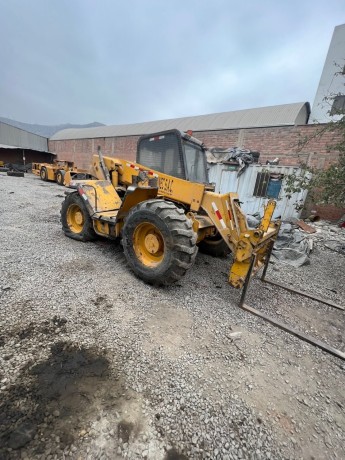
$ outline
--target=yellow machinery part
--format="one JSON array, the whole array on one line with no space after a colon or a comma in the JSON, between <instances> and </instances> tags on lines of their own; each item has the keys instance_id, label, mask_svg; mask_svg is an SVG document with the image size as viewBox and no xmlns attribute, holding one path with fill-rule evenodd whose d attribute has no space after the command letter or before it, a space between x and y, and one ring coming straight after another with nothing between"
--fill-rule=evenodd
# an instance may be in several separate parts
<instances>
[{"instance_id":1,"label":"yellow machinery part","mask_svg":"<svg viewBox=\"0 0 345 460\"><path fill-rule=\"evenodd\" d=\"M157 179L158 195L179 203L183 203L189 205L192 211L199 211L205 190L205 185L170 176L160 172L154 171L142 165L124 160L104 156L103 158L105 165L112 174L112 182L115 188L119 183L129 186L133 184L133 178L136 178L142 174L143 178L140 183L140 187L148 186L150 179ZM90 173L100 179L104 178L103 172L99 165L99 159L98 155L93 155L93 165ZM118 174L114 176L113 170ZM146 180L144 177L146 174Z\"/></svg>"},{"instance_id":2,"label":"yellow machinery part","mask_svg":"<svg viewBox=\"0 0 345 460\"><path fill-rule=\"evenodd\" d=\"M137 226L134 232L133 239L133 247L137 257L143 265L150 267L154 267L160 264L164 257L164 241L163 237L161 233L157 227L151 223L147 222L143 222Z\"/></svg>"},{"instance_id":3,"label":"yellow machinery part","mask_svg":"<svg viewBox=\"0 0 345 460\"><path fill-rule=\"evenodd\" d=\"M64 178L64 180L63 184L67 187L69 187L72 180L71 176L71 172L70 171L66 171Z\"/></svg>"},{"instance_id":4,"label":"yellow machinery part","mask_svg":"<svg viewBox=\"0 0 345 460\"><path fill-rule=\"evenodd\" d=\"M71 181L71 186L78 187L79 193L83 193L88 208L94 223L94 230L101 235L111 237L119 236L127 213L139 203L157 197L188 206L187 216L191 219L193 228L198 234L198 242L204 238L218 232L231 250L234 259L229 275L229 283L235 287L242 287L254 257L254 272L262 265L269 243L276 238L280 225L271 222L276 202L269 200L261 224L256 230L248 228L246 217L240 207L238 195L234 193L220 194L207 190L205 185L191 182L148 169L139 164L109 157L102 157L103 167L100 163L98 155L93 157L93 168L89 172L100 180ZM160 233L149 224L143 222L135 232L133 244L136 255L145 266L154 266L160 263L164 250ZM126 191L123 202L116 192L116 188ZM111 180L104 180L105 171L109 171ZM65 182L71 180L67 171Z\"/></svg>"},{"instance_id":5,"label":"yellow machinery part","mask_svg":"<svg viewBox=\"0 0 345 460\"><path fill-rule=\"evenodd\" d=\"M83 213L80 207L76 204L73 204L68 208L66 218L67 216L67 221L68 225L73 232L75 233L79 233L82 231L84 224L84 220Z\"/></svg>"},{"instance_id":6,"label":"yellow machinery part","mask_svg":"<svg viewBox=\"0 0 345 460\"><path fill-rule=\"evenodd\" d=\"M52 167L48 165L46 166L47 174L47 179L50 181L55 181L55 171L54 167Z\"/></svg>"},{"instance_id":7,"label":"yellow machinery part","mask_svg":"<svg viewBox=\"0 0 345 460\"><path fill-rule=\"evenodd\" d=\"M111 227L108 222L106 222L99 220L93 219L93 226L95 231L98 235L107 237L111 236Z\"/></svg>"},{"instance_id":8,"label":"yellow machinery part","mask_svg":"<svg viewBox=\"0 0 345 460\"><path fill-rule=\"evenodd\" d=\"M270 226L270 225L276 205L276 202L273 200L269 200L265 208L264 216L263 217L260 224L259 229L264 232L268 232L267 231Z\"/></svg>"},{"instance_id":9,"label":"yellow machinery part","mask_svg":"<svg viewBox=\"0 0 345 460\"><path fill-rule=\"evenodd\" d=\"M32 173L38 176L40 175L41 164L39 163L32 163Z\"/></svg>"},{"instance_id":10,"label":"yellow machinery part","mask_svg":"<svg viewBox=\"0 0 345 460\"><path fill-rule=\"evenodd\" d=\"M75 181L72 183L79 187L80 191L78 192L82 195L86 195L84 199L88 205L92 208L93 213L100 213L108 211L118 210L121 206L122 202L120 198L109 181L84 180L82 181Z\"/></svg>"}]
</instances>

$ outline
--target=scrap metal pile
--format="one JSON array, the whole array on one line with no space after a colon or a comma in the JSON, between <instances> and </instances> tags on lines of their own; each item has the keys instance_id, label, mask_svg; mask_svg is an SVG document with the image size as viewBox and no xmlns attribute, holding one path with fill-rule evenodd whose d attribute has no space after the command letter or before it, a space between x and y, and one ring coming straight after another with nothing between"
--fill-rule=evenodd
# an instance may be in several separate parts
<instances>
[{"instance_id":1,"label":"scrap metal pile","mask_svg":"<svg viewBox=\"0 0 345 460\"><path fill-rule=\"evenodd\" d=\"M252 151L249 149L234 147L226 148L212 147L206 151L207 162L211 164L229 162L234 162L239 164L238 176L240 176L251 163L257 163L260 155L260 153L256 151Z\"/></svg>"},{"instance_id":2,"label":"scrap metal pile","mask_svg":"<svg viewBox=\"0 0 345 460\"><path fill-rule=\"evenodd\" d=\"M338 225L325 221L313 222L312 226L301 220L291 219L290 221L282 222L280 230L271 255L273 262L286 264L296 267L300 267L310 263L310 255L314 247L325 248L339 253L345 255L345 229ZM247 217L249 227L255 227L261 216L255 214Z\"/></svg>"}]
</instances>

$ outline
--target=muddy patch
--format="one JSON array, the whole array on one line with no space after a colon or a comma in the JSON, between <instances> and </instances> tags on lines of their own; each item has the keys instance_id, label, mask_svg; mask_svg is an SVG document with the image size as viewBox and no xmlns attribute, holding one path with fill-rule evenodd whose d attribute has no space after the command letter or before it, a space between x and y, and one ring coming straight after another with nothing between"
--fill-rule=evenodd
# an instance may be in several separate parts
<instances>
[{"instance_id":1,"label":"muddy patch","mask_svg":"<svg viewBox=\"0 0 345 460\"><path fill-rule=\"evenodd\" d=\"M188 457L187 457L174 448L168 450L164 458L164 460L188 460Z\"/></svg>"},{"instance_id":2,"label":"muddy patch","mask_svg":"<svg viewBox=\"0 0 345 460\"><path fill-rule=\"evenodd\" d=\"M0 346L4 346L10 339L14 343L20 344L23 346L33 337L44 340L46 338L45 336L53 337L57 334L61 332L66 332L67 319L56 315L49 320L46 320L39 323L31 322L25 325L13 327L0 336Z\"/></svg>"},{"instance_id":3,"label":"muddy patch","mask_svg":"<svg viewBox=\"0 0 345 460\"><path fill-rule=\"evenodd\" d=\"M124 443L128 443L129 439L134 427L134 424L130 422L127 422L123 420L118 424L118 435L119 439L121 438Z\"/></svg>"},{"instance_id":4,"label":"muddy patch","mask_svg":"<svg viewBox=\"0 0 345 460\"><path fill-rule=\"evenodd\" d=\"M45 454L47 447L62 457L66 448L73 448L78 441L92 435L93 423L102 423L101 413L120 412L125 400L130 398L118 371L111 369L105 353L95 348L88 349L69 342L59 342L51 346L51 352L47 359L39 363L26 366L17 380L18 384L5 390L0 405L0 458L18 458L19 449L25 449L29 458ZM132 434L134 423L125 419L118 424L118 434L128 442ZM107 448L108 452L116 451L116 439ZM27 336L31 332L27 328L23 333Z\"/></svg>"},{"instance_id":5,"label":"muddy patch","mask_svg":"<svg viewBox=\"0 0 345 460\"><path fill-rule=\"evenodd\" d=\"M101 307L107 309L111 309L113 305L112 304L108 299L106 295L99 295L94 299L92 300L93 304L97 307Z\"/></svg>"}]
</instances>

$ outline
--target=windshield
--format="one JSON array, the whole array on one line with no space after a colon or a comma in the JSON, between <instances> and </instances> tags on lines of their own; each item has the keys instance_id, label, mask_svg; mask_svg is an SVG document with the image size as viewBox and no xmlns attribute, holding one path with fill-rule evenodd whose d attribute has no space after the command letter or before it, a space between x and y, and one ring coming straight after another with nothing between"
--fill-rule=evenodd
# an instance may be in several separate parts
<instances>
[{"instance_id":1,"label":"windshield","mask_svg":"<svg viewBox=\"0 0 345 460\"><path fill-rule=\"evenodd\" d=\"M185 153L186 163L186 167L187 179L191 181L203 183L208 183L208 179L207 174L205 153L201 147L197 145L184 140L183 139L183 144Z\"/></svg>"},{"instance_id":2,"label":"windshield","mask_svg":"<svg viewBox=\"0 0 345 460\"><path fill-rule=\"evenodd\" d=\"M179 146L178 139L174 133L166 133L168 134L142 139L140 142L137 156L137 160L140 164L160 172L180 178L184 179L183 163Z\"/></svg>"}]
</instances>

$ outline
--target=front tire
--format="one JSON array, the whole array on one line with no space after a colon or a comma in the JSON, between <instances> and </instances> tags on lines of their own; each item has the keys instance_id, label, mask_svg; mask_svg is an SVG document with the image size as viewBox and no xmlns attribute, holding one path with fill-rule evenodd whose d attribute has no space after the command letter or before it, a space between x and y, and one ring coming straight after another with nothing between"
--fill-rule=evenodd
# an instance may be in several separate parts
<instances>
[{"instance_id":1,"label":"front tire","mask_svg":"<svg viewBox=\"0 0 345 460\"><path fill-rule=\"evenodd\" d=\"M63 170L58 170L56 176L56 180L57 184L61 185L62 187L64 184L65 171Z\"/></svg>"},{"instance_id":2,"label":"front tire","mask_svg":"<svg viewBox=\"0 0 345 460\"><path fill-rule=\"evenodd\" d=\"M40 171L40 176L41 180L46 181L48 181L48 174L47 169L46 167L42 167Z\"/></svg>"},{"instance_id":3,"label":"front tire","mask_svg":"<svg viewBox=\"0 0 345 460\"><path fill-rule=\"evenodd\" d=\"M61 208L61 218L62 228L66 236L79 241L90 241L96 239L96 234L93 228L92 220L89 214L85 204L78 192L72 192L66 196Z\"/></svg>"},{"instance_id":4,"label":"front tire","mask_svg":"<svg viewBox=\"0 0 345 460\"><path fill-rule=\"evenodd\" d=\"M173 203L159 199L154 199L143 202L132 208L127 217L123 229L123 247L126 258L130 266L136 275L148 283L156 285L169 285L174 283L184 276L188 269L193 265L197 252L196 240L197 236L193 230L191 222L186 216L183 210L176 207Z\"/></svg>"}]
</instances>

